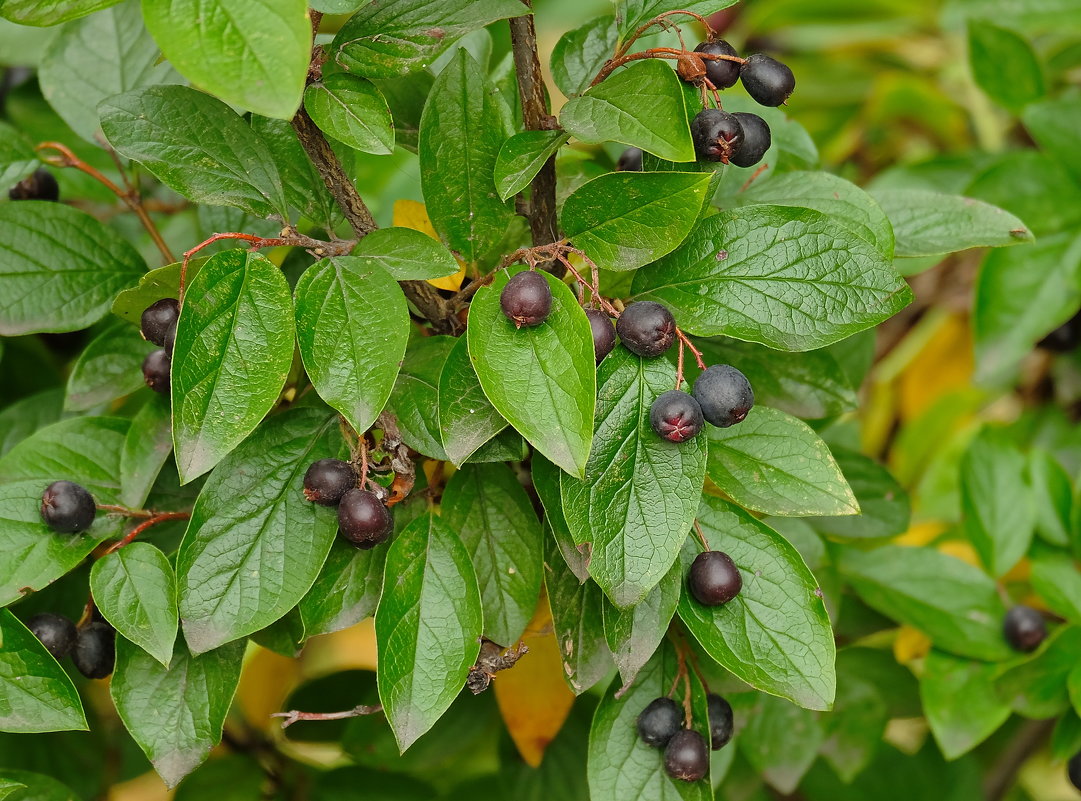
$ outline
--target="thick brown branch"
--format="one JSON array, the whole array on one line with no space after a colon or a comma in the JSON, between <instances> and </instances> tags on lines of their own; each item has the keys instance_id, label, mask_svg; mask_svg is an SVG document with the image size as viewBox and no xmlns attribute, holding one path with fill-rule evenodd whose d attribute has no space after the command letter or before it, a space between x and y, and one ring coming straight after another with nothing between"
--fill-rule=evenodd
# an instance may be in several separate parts
<instances>
[{"instance_id":1,"label":"thick brown branch","mask_svg":"<svg viewBox=\"0 0 1081 801\"><path fill-rule=\"evenodd\" d=\"M1013 786L1019 770L1024 764L1043 744L1054 728L1055 719L1028 721L1002 752L984 781L984 797L989 801L1000 801Z\"/></svg>"}]
</instances>

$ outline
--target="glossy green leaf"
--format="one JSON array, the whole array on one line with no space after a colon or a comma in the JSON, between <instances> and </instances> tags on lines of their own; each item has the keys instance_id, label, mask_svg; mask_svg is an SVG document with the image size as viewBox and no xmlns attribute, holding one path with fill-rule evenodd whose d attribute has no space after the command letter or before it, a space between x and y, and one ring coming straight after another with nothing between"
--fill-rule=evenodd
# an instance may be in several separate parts
<instances>
[{"instance_id":1,"label":"glossy green leaf","mask_svg":"<svg viewBox=\"0 0 1081 801\"><path fill-rule=\"evenodd\" d=\"M53 657L38 640L9 610L0 609L0 731L26 733L68 730L86 730L88 727L79 696L71 680Z\"/></svg>"},{"instance_id":2,"label":"glossy green leaf","mask_svg":"<svg viewBox=\"0 0 1081 801\"><path fill-rule=\"evenodd\" d=\"M386 155L393 152L395 142L392 117L386 101L377 87L368 80L346 73L331 73L318 82L309 84L304 93L304 107L315 122L327 135L357 150L378 155Z\"/></svg>"},{"instance_id":3,"label":"glossy green leaf","mask_svg":"<svg viewBox=\"0 0 1081 801\"><path fill-rule=\"evenodd\" d=\"M675 10L684 10L707 16L735 4L736 0L618 0L617 5L617 21L621 41L624 41L640 27L663 13Z\"/></svg>"},{"instance_id":4,"label":"glossy green leaf","mask_svg":"<svg viewBox=\"0 0 1081 801\"><path fill-rule=\"evenodd\" d=\"M364 262L380 266L397 280L428 279L439 278L455 274L459 268L458 263L445 247L424 233L403 227L390 227L375 230L364 237L352 251L351 256Z\"/></svg>"},{"instance_id":5,"label":"glossy green leaf","mask_svg":"<svg viewBox=\"0 0 1081 801\"><path fill-rule=\"evenodd\" d=\"M303 475L312 462L336 453L339 434L336 418L317 408L298 408L272 417L218 466L208 479L196 503L176 560L177 582L183 633L193 653L200 654L264 628L294 607L310 589L328 554L337 526L335 510L309 503L303 495Z\"/></svg>"},{"instance_id":6,"label":"glossy green leaf","mask_svg":"<svg viewBox=\"0 0 1081 801\"><path fill-rule=\"evenodd\" d=\"M440 377L455 342L453 338L445 336L415 337L410 343L388 406L396 417L403 439L409 446L423 454L439 460L448 458L442 446L439 423L438 390Z\"/></svg>"},{"instance_id":7,"label":"glossy green leaf","mask_svg":"<svg viewBox=\"0 0 1081 801\"><path fill-rule=\"evenodd\" d=\"M168 401L155 393L133 417L122 448L120 463L121 502L131 508L142 508L162 468L172 452L173 445L172 440L171 415Z\"/></svg>"},{"instance_id":8,"label":"glossy green leaf","mask_svg":"<svg viewBox=\"0 0 1081 801\"><path fill-rule=\"evenodd\" d=\"M1055 629L1033 654L1019 657L1014 653L1014 660L1001 668L993 679L998 696L1016 712L1025 717L1039 719L1060 715L1071 707L1070 680L1081 658L1081 627L1066 625Z\"/></svg>"},{"instance_id":9,"label":"glossy green leaf","mask_svg":"<svg viewBox=\"0 0 1081 801\"><path fill-rule=\"evenodd\" d=\"M54 26L64 22L84 16L116 4L120 0L5 0L0 5L0 17L22 25L33 26Z\"/></svg>"},{"instance_id":10,"label":"glossy green leaf","mask_svg":"<svg viewBox=\"0 0 1081 801\"><path fill-rule=\"evenodd\" d=\"M1010 715L1010 707L1001 701L995 689L993 680L998 665L964 659L933 649L924 661L924 670L920 680L920 695L926 717L936 741L947 759L955 759L973 749L998 729Z\"/></svg>"},{"instance_id":11,"label":"glossy green leaf","mask_svg":"<svg viewBox=\"0 0 1081 801\"><path fill-rule=\"evenodd\" d=\"M58 421L63 415L62 409L64 397L64 388L58 387L29 395L5 407L0 413L0 456L4 455L14 446L41 428Z\"/></svg>"},{"instance_id":12,"label":"glossy green leaf","mask_svg":"<svg viewBox=\"0 0 1081 801\"><path fill-rule=\"evenodd\" d=\"M1031 576L1032 588L1052 612L1061 616L1072 623L1081 624L1081 577L1070 555L1057 551L1047 551L1033 558L1031 564Z\"/></svg>"},{"instance_id":13,"label":"glossy green leaf","mask_svg":"<svg viewBox=\"0 0 1081 801\"><path fill-rule=\"evenodd\" d=\"M851 515L808 518L817 530L833 538L848 540L885 538L900 534L908 529L911 514L909 496L887 469L873 460L857 452L839 448L832 448L833 455L856 498L860 511L859 515Z\"/></svg>"},{"instance_id":14,"label":"glossy green leaf","mask_svg":"<svg viewBox=\"0 0 1081 801\"><path fill-rule=\"evenodd\" d=\"M1072 173L1075 178L1081 179L1081 154L1076 147L1076 132L1081 124L1081 100L1074 97L1064 97L1027 106L1022 116L1026 128L1040 146L1051 154Z\"/></svg>"},{"instance_id":15,"label":"glossy green leaf","mask_svg":"<svg viewBox=\"0 0 1081 801\"><path fill-rule=\"evenodd\" d=\"M112 313L136 326L140 326L141 315L144 309L161 298L177 298L181 263L178 262L145 272L138 280L138 284L119 293L112 305ZM186 277L190 284L208 258L194 258L189 261Z\"/></svg>"},{"instance_id":16,"label":"glossy green leaf","mask_svg":"<svg viewBox=\"0 0 1081 801\"><path fill-rule=\"evenodd\" d=\"M1004 210L1024 222L1031 233L1039 237L1063 231L1075 230L1081 219L1081 183L1072 176L1057 157L1036 149L1022 149L1002 154L973 179L963 190L965 195Z\"/></svg>"},{"instance_id":17,"label":"glossy green leaf","mask_svg":"<svg viewBox=\"0 0 1081 801\"><path fill-rule=\"evenodd\" d=\"M821 746L821 754L842 780L850 783L865 770L877 752L890 718L888 695L894 690L890 685L881 690L876 683L855 670L852 665L839 660L837 694L833 711L828 717L820 717L819 724L825 731L825 738Z\"/></svg>"},{"instance_id":18,"label":"glossy green leaf","mask_svg":"<svg viewBox=\"0 0 1081 801\"><path fill-rule=\"evenodd\" d=\"M1064 547L1069 546L1070 522L1073 510L1072 479L1056 458L1046 451L1037 448L1030 451L1028 455L1027 474L1028 484L1033 497L1036 517L1035 522L1036 533L1048 543Z\"/></svg>"},{"instance_id":19,"label":"glossy green leaf","mask_svg":"<svg viewBox=\"0 0 1081 801\"><path fill-rule=\"evenodd\" d=\"M602 619L605 639L624 685L632 683L639 671L650 659L661 643L675 614L682 586L681 565L677 562L641 602L627 609L619 609L606 598L602 598Z\"/></svg>"},{"instance_id":20,"label":"glossy green leaf","mask_svg":"<svg viewBox=\"0 0 1081 801\"><path fill-rule=\"evenodd\" d=\"M558 88L569 98L586 90L607 59L611 57L617 45L618 33L614 18L610 15L598 17L562 35L553 49L550 62L553 80Z\"/></svg>"},{"instance_id":21,"label":"glossy green leaf","mask_svg":"<svg viewBox=\"0 0 1081 801\"><path fill-rule=\"evenodd\" d=\"M26 789L26 785L8 778L4 778L0 777L0 799L6 799L10 797L15 793Z\"/></svg>"},{"instance_id":22,"label":"glossy green leaf","mask_svg":"<svg viewBox=\"0 0 1081 801\"><path fill-rule=\"evenodd\" d=\"M456 340L447 357L439 378L438 393L439 431L448 460L459 466L485 444L507 427L508 423L495 409L485 395L469 357L467 337L463 336Z\"/></svg>"},{"instance_id":23,"label":"glossy green leaf","mask_svg":"<svg viewBox=\"0 0 1081 801\"><path fill-rule=\"evenodd\" d=\"M387 548L358 549L341 538L335 538L329 554L317 579L298 606L307 636L330 633L351 626L374 613L383 587L383 572ZM395 510L400 514L401 508Z\"/></svg>"},{"instance_id":24,"label":"glossy green leaf","mask_svg":"<svg viewBox=\"0 0 1081 801\"><path fill-rule=\"evenodd\" d=\"M678 323L688 332L701 335L723 334L782 350L801 351L825 346L870 327L897 312L911 301L912 293L879 251L820 211L793 207L755 206L723 212L699 222L683 244L673 252L637 273L631 287L637 298L659 301L672 308Z\"/></svg>"},{"instance_id":25,"label":"glossy green leaf","mask_svg":"<svg viewBox=\"0 0 1081 801\"><path fill-rule=\"evenodd\" d=\"M976 83L984 92L1001 105L1015 111L1045 96L1045 83L1040 63L1032 47L1027 40L1012 30L982 20L969 19L968 27L969 64Z\"/></svg>"},{"instance_id":26,"label":"glossy green leaf","mask_svg":"<svg viewBox=\"0 0 1081 801\"><path fill-rule=\"evenodd\" d=\"M7 186L12 186L31 174L40 167L41 163L28 140L16 129L7 123L0 121L0 185Z\"/></svg>"},{"instance_id":27,"label":"glossy green leaf","mask_svg":"<svg viewBox=\"0 0 1081 801\"><path fill-rule=\"evenodd\" d=\"M356 432L364 432L370 427L390 397L409 338L410 322L405 297L394 279L382 268L351 256L322 259L307 269L298 281L295 292L297 338L306 371L320 397L343 415Z\"/></svg>"},{"instance_id":28,"label":"glossy green leaf","mask_svg":"<svg viewBox=\"0 0 1081 801\"><path fill-rule=\"evenodd\" d=\"M135 391L145 385L141 367L144 357L157 347L142 339L137 330L122 322L116 321L87 344L76 361L68 378L65 403L65 411L85 411Z\"/></svg>"},{"instance_id":29,"label":"glossy green leaf","mask_svg":"<svg viewBox=\"0 0 1081 801\"><path fill-rule=\"evenodd\" d=\"M500 148L495 165L495 181L501 199L505 201L512 196L526 189L545 164L568 139L570 135L558 130L541 130L516 133L505 141Z\"/></svg>"},{"instance_id":30,"label":"glossy green leaf","mask_svg":"<svg viewBox=\"0 0 1081 801\"><path fill-rule=\"evenodd\" d=\"M479 652L482 623L481 596L469 553L453 530L439 517L427 514L416 519L392 541L387 557L386 574L396 579L385 587L376 613L375 626L379 657L378 674L379 696L401 751L405 751L440 718L461 690Z\"/></svg>"},{"instance_id":31,"label":"glossy green leaf","mask_svg":"<svg viewBox=\"0 0 1081 801\"><path fill-rule=\"evenodd\" d=\"M251 128L269 150L280 176L285 199L289 206L327 230L333 230L343 217L341 210L327 189L318 171L301 145L296 133L289 122L252 114L249 120ZM261 233L247 221L242 225L213 226L213 231L228 230L240 230L251 233ZM202 206L198 210L201 223L210 213L230 213L226 207ZM270 230L267 235L277 234L276 230Z\"/></svg>"},{"instance_id":32,"label":"glossy green leaf","mask_svg":"<svg viewBox=\"0 0 1081 801\"><path fill-rule=\"evenodd\" d=\"M208 471L248 436L275 404L290 369L294 348L293 306L288 285L280 270L263 256L244 250L229 250L212 257L188 285L177 328L172 367L173 436L182 484Z\"/></svg>"},{"instance_id":33,"label":"glossy green leaf","mask_svg":"<svg viewBox=\"0 0 1081 801\"><path fill-rule=\"evenodd\" d=\"M533 454L531 461L531 476L534 488L544 509L546 528L546 537L552 537L567 566L581 584L589 579L588 565L591 549L589 545L577 546L567 525L563 510L560 484L562 471L540 454Z\"/></svg>"},{"instance_id":34,"label":"glossy green leaf","mask_svg":"<svg viewBox=\"0 0 1081 801\"><path fill-rule=\"evenodd\" d=\"M740 751L769 785L784 795L792 794L814 761L820 747L824 745L825 735L823 720L812 712L795 705L781 698L759 696L756 704L747 712L748 722L740 733L738 742Z\"/></svg>"},{"instance_id":35,"label":"glossy green leaf","mask_svg":"<svg viewBox=\"0 0 1081 801\"><path fill-rule=\"evenodd\" d=\"M548 280L553 296L551 313L541 325L517 329L500 309L499 296L509 280L508 271L497 272L493 282L477 292L470 306L467 337L469 353L482 388L496 410L539 451L565 471L580 476L584 471L592 440L596 373L593 341L587 318L567 285L545 272L540 273Z\"/></svg>"}]
</instances>

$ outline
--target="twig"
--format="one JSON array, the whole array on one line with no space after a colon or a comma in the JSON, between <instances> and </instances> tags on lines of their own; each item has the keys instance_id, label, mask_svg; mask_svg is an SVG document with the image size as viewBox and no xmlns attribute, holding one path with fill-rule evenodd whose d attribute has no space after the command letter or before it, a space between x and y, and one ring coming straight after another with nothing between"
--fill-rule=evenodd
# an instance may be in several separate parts
<instances>
[{"instance_id":1,"label":"twig","mask_svg":"<svg viewBox=\"0 0 1081 801\"><path fill-rule=\"evenodd\" d=\"M319 721L338 720L380 713L384 710L381 704L376 704L371 706L359 705L349 710L326 713L307 712L296 710L271 714L271 717L284 719L280 728L284 729L299 721Z\"/></svg>"},{"instance_id":2,"label":"twig","mask_svg":"<svg viewBox=\"0 0 1081 801\"><path fill-rule=\"evenodd\" d=\"M703 25L707 33L707 39L712 40L717 34L707 20L702 16L694 12L685 10L672 10L661 14L642 25L615 51L614 59L624 55L629 51L632 44L639 38L651 27L655 25L666 26L666 18L673 15L686 15L693 18Z\"/></svg>"},{"instance_id":3,"label":"twig","mask_svg":"<svg viewBox=\"0 0 1081 801\"><path fill-rule=\"evenodd\" d=\"M676 332L677 336L682 344L686 346L691 352L695 359L696 364L701 371L707 369L704 361L702 352L696 347L685 333L677 327Z\"/></svg>"},{"instance_id":4,"label":"twig","mask_svg":"<svg viewBox=\"0 0 1081 801\"><path fill-rule=\"evenodd\" d=\"M697 519L693 520L693 526L698 538L700 541L705 551L710 551L711 549L707 540Z\"/></svg>"},{"instance_id":5,"label":"twig","mask_svg":"<svg viewBox=\"0 0 1081 801\"><path fill-rule=\"evenodd\" d=\"M1027 722L1018 734L1013 737L994 763L983 784L984 798L988 801L1000 801L1015 783L1017 773L1024 764L1042 745L1051 732L1055 724L1055 718L1045 720L1031 721Z\"/></svg>"},{"instance_id":6,"label":"twig","mask_svg":"<svg viewBox=\"0 0 1081 801\"><path fill-rule=\"evenodd\" d=\"M756 169L756 170L746 181L741 187L739 191L740 192L746 191L760 175L769 168L769 164L765 163Z\"/></svg>"},{"instance_id":7,"label":"twig","mask_svg":"<svg viewBox=\"0 0 1081 801\"><path fill-rule=\"evenodd\" d=\"M664 47L659 48L651 48L637 53L619 56L607 61L590 84L590 88L600 83L617 68L633 61L652 58L675 60L683 62L690 58L699 62L707 60L720 60L737 62L741 64L745 63L745 59L737 56L694 52Z\"/></svg>"},{"instance_id":8,"label":"twig","mask_svg":"<svg viewBox=\"0 0 1081 801\"><path fill-rule=\"evenodd\" d=\"M126 517L141 518L146 518L153 517L156 513L149 510L134 510L121 505L109 504L95 504L98 510L122 515Z\"/></svg>"},{"instance_id":9,"label":"twig","mask_svg":"<svg viewBox=\"0 0 1081 801\"><path fill-rule=\"evenodd\" d=\"M125 536L108 547L101 553L102 557L114 552L131 543L142 533L151 527L170 520L188 520L191 516L189 512L167 512L156 514L140 523Z\"/></svg>"}]
</instances>

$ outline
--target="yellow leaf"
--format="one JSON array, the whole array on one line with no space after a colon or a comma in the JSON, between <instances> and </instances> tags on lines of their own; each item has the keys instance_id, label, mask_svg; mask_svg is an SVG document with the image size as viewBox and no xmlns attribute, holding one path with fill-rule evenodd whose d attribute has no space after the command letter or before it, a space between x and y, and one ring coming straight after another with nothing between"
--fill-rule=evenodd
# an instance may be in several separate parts
<instances>
[{"instance_id":1,"label":"yellow leaf","mask_svg":"<svg viewBox=\"0 0 1081 801\"><path fill-rule=\"evenodd\" d=\"M306 645L302 658L305 676L314 677L351 669L363 669L375 671L377 667L377 651L373 618L368 618L355 625L332 634L312 638Z\"/></svg>"},{"instance_id":2,"label":"yellow leaf","mask_svg":"<svg viewBox=\"0 0 1081 801\"><path fill-rule=\"evenodd\" d=\"M270 717L272 713L283 711L283 704L300 679L300 664L297 660L288 658L258 646L250 650L242 671L236 697L237 705L250 725L260 730L266 730L278 723Z\"/></svg>"},{"instance_id":3,"label":"yellow leaf","mask_svg":"<svg viewBox=\"0 0 1081 801\"><path fill-rule=\"evenodd\" d=\"M407 199L399 199L394 202L392 222L394 226L407 228L421 232L439 241L439 237L432 224L423 203ZM459 268L458 272L450 276L427 280L431 285L437 288L452 291L459 291L465 275L465 263L458 258Z\"/></svg>"},{"instance_id":4,"label":"yellow leaf","mask_svg":"<svg viewBox=\"0 0 1081 801\"><path fill-rule=\"evenodd\" d=\"M959 314L951 314L939 320L938 325L919 352L906 367L899 379L900 416L905 420L911 420L917 417L941 397L954 391L966 389L971 386L974 364L972 339L967 320Z\"/></svg>"},{"instance_id":5,"label":"yellow leaf","mask_svg":"<svg viewBox=\"0 0 1081 801\"><path fill-rule=\"evenodd\" d=\"M924 657L929 651L932 644L930 639L921 631L907 624L901 626L894 641L893 649L896 661L902 665Z\"/></svg>"},{"instance_id":6,"label":"yellow leaf","mask_svg":"<svg viewBox=\"0 0 1081 801\"><path fill-rule=\"evenodd\" d=\"M894 539L894 544L906 546L921 546L929 544L948 529L947 525L939 521L926 521L912 524L908 530Z\"/></svg>"},{"instance_id":7,"label":"yellow leaf","mask_svg":"<svg viewBox=\"0 0 1081 801\"><path fill-rule=\"evenodd\" d=\"M962 541L949 541L938 545L938 550L943 553L953 556L975 567L981 567L981 562L977 553L970 543Z\"/></svg>"}]
</instances>

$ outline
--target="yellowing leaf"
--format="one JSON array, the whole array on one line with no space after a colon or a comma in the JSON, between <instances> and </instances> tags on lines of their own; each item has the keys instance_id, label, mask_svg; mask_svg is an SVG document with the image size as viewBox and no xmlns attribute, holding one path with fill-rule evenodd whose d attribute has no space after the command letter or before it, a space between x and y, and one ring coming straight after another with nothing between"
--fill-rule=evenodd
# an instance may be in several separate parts
<instances>
[{"instance_id":1,"label":"yellowing leaf","mask_svg":"<svg viewBox=\"0 0 1081 801\"><path fill-rule=\"evenodd\" d=\"M961 541L949 541L939 545L938 550L943 553L950 555L976 567L982 567L981 562L976 552L970 543Z\"/></svg>"},{"instance_id":2,"label":"yellowing leaf","mask_svg":"<svg viewBox=\"0 0 1081 801\"><path fill-rule=\"evenodd\" d=\"M377 653L373 618L367 618L353 626L328 635L312 638L306 645L302 658L305 676L314 677L351 669L363 669L375 671L377 667Z\"/></svg>"},{"instance_id":3,"label":"yellowing leaf","mask_svg":"<svg viewBox=\"0 0 1081 801\"><path fill-rule=\"evenodd\" d=\"M282 711L285 701L300 679L300 663L296 660L282 656L261 647L256 647L250 651L244 665L236 696L237 705L248 722L254 727L261 730L268 730L275 722L270 716L274 713Z\"/></svg>"},{"instance_id":4,"label":"yellowing leaf","mask_svg":"<svg viewBox=\"0 0 1081 801\"><path fill-rule=\"evenodd\" d=\"M974 361L972 339L967 320L960 315L952 314L941 319L937 328L919 352L906 367L899 379L900 416L905 420L913 420L945 394L970 387L974 369Z\"/></svg>"},{"instance_id":5,"label":"yellowing leaf","mask_svg":"<svg viewBox=\"0 0 1081 801\"><path fill-rule=\"evenodd\" d=\"M896 545L915 546L921 546L926 545L934 540L948 529L947 525L939 521L926 521L912 524L906 532L897 536L893 541Z\"/></svg>"},{"instance_id":6,"label":"yellowing leaf","mask_svg":"<svg viewBox=\"0 0 1081 801\"><path fill-rule=\"evenodd\" d=\"M901 626L894 641L893 650L896 661L902 665L924 657L929 651L932 644L930 638L920 630L906 624Z\"/></svg>"},{"instance_id":7,"label":"yellowing leaf","mask_svg":"<svg viewBox=\"0 0 1081 801\"><path fill-rule=\"evenodd\" d=\"M439 241L439 237L432 224L423 203L407 199L399 199L394 202L392 222L394 226L407 228L421 232ZM457 259L459 266L458 272L450 276L434 279L429 279L428 283L437 288L452 291L459 291L465 275L465 264L461 259Z\"/></svg>"}]
</instances>

